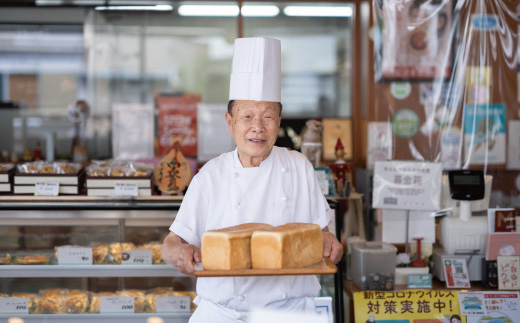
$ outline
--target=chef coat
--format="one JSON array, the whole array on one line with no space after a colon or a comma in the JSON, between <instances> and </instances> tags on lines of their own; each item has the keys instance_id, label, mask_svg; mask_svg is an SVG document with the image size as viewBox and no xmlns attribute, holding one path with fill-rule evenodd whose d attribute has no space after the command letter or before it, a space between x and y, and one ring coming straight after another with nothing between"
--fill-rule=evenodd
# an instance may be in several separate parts
<instances>
[{"instance_id":1,"label":"chef coat","mask_svg":"<svg viewBox=\"0 0 520 323\"><path fill-rule=\"evenodd\" d=\"M193 179L184 198L175 220L169 229L187 242L200 248L202 235L206 231L252 222L266 223L276 226L292 222L314 223L326 227L334 215L321 191L312 166L303 154L275 146L266 160L258 167L244 168L238 158L237 150L222 155L208 162ZM198 278L196 303L200 303L202 299L236 312L244 313L255 307L282 308L295 298L315 297L321 288L316 276L282 276Z\"/></svg>"}]
</instances>

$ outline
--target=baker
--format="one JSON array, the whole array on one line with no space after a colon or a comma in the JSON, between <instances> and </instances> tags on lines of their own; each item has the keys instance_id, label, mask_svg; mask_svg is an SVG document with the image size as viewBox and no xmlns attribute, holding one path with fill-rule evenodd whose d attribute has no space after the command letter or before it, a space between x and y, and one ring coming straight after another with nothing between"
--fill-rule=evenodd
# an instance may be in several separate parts
<instances>
[{"instance_id":1,"label":"baker","mask_svg":"<svg viewBox=\"0 0 520 323\"><path fill-rule=\"evenodd\" d=\"M274 146L282 117L281 90L281 45L279 40L264 38L242 38L235 39L228 110L225 116L229 130L238 148L207 162L192 180L177 215L163 244L162 254L165 261L177 267L181 273L194 274L194 262L201 262L201 237L205 231L251 222L267 223L276 226L292 222L316 223L323 229L324 255L336 263L342 258L343 247L326 227L334 215L321 191L312 166L302 153ZM246 322L250 309L259 307L273 309L304 311L315 311L314 299L321 287L316 276L282 276L197 278L197 308L189 322Z\"/></svg>"}]
</instances>

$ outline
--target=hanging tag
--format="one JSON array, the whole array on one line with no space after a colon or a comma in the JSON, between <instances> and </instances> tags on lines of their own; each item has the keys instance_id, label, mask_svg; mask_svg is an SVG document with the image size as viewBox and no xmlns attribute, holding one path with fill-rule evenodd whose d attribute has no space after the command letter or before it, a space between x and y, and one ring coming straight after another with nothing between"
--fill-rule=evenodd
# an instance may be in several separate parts
<instances>
[{"instance_id":1,"label":"hanging tag","mask_svg":"<svg viewBox=\"0 0 520 323\"><path fill-rule=\"evenodd\" d=\"M58 196L59 192L59 183L57 182L36 182L35 185L35 196Z\"/></svg>"},{"instance_id":2,"label":"hanging tag","mask_svg":"<svg viewBox=\"0 0 520 323\"><path fill-rule=\"evenodd\" d=\"M115 190L115 196L138 196L138 184L136 183L116 183L114 188Z\"/></svg>"}]
</instances>

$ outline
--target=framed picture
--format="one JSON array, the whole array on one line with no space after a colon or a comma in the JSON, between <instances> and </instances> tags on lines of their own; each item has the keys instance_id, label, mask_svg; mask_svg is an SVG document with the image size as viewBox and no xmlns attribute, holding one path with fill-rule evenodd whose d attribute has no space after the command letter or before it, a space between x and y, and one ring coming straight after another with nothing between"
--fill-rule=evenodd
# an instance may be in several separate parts
<instances>
[{"instance_id":1,"label":"framed picture","mask_svg":"<svg viewBox=\"0 0 520 323\"><path fill-rule=\"evenodd\" d=\"M387 81L430 81L437 78L449 78L452 70L453 50L451 44L453 37L453 12L454 4L453 0L431 1L422 0L408 1L401 1L391 0L389 1L381 1L376 9L380 27L376 33L375 41L375 48L378 54L376 76L378 80Z\"/></svg>"},{"instance_id":2,"label":"framed picture","mask_svg":"<svg viewBox=\"0 0 520 323\"><path fill-rule=\"evenodd\" d=\"M351 119L337 118L322 118L323 132L322 140L323 148L322 152L323 156L323 160L330 161L336 160L335 149L338 139L340 139L344 148L345 154L343 159L348 160L353 159L352 145L352 128Z\"/></svg>"}]
</instances>

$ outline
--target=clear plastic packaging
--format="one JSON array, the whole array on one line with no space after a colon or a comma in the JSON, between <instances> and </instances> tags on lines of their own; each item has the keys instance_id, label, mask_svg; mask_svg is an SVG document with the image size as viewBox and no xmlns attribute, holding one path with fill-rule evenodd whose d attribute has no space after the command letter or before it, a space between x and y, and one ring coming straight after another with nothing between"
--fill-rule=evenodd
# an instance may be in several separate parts
<instances>
[{"instance_id":1,"label":"clear plastic packaging","mask_svg":"<svg viewBox=\"0 0 520 323\"><path fill-rule=\"evenodd\" d=\"M391 244L376 242L368 242L360 241L351 243L352 250L351 261L352 280L356 286L363 290L394 290L395 278L396 258L397 248Z\"/></svg>"}]
</instances>

